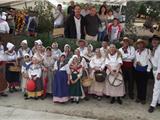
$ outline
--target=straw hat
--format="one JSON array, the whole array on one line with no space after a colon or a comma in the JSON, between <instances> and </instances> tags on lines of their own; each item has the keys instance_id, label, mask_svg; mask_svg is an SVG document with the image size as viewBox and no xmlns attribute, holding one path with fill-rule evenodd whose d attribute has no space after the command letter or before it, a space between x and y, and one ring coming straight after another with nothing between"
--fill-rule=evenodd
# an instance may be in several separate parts
<instances>
[{"instance_id":1,"label":"straw hat","mask_svg":"<svg viewBox=\"0 0 160 120\"><path fill-rule=\"evenodd\" d=\"M81 39L77 41L76 44L78 47L79 45L80 42L84 42L86 47L87 43L88 44L86 40Z\"/></svg>"},{"instance_id":2,"label":"straw hat","mask_svg":"<svg viewBox=\"0 0 160 120\"><path fill-rule=\"evenodd\" d=\"M119 43L122 44L125 42L128 42L131 46L133 44L133 40L127 37L124 37L122 41Z\"/></svg>"},{"instance_id":3,"label":"straw hat","mask_svg":"<svg viewBox=\"0 0 160 120\"><path fill-rule=\"evenodd\" d=\"M143 43L145 45L143 46L147 46L147 41L146 41L142 39L138 39L135 43L136 47L138 45L136 44Z\"/></svg>"}]
</instances>

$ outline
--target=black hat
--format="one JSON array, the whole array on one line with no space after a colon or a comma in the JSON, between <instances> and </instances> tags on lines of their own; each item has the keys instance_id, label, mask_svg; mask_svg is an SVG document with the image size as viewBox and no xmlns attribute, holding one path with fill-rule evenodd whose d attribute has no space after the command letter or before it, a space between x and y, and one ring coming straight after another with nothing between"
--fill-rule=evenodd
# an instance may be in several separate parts
<instances>
[{"instance_id":1,"label":"black hat","mask_svg":"<svg viewBox=\"0 0 160 120\"><path fill-rule=\"evenodd\" d=\"M153 39L158 40L160 41L160 37L158 35L154 35L148 40L152 41Z\"/></svg>"}]
</instances>

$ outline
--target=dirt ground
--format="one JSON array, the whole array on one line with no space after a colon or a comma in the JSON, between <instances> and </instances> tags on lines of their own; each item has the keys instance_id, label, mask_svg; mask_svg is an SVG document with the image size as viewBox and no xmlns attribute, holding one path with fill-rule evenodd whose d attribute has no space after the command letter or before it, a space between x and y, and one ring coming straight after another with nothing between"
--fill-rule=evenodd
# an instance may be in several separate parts
<instances>
[{"instance_id":1,"label":"dirt ground","mask_svg":"<svg viewBox=\"0 0 160 120\"><path fill-rule=\"evenodd\" d=\"M77 116L86 118L90 118L102 120L159 120L160 116L160 107L156 109L156 111L155 112L151 114L147 112L151 99L152 96L153 82L151 79L149 82L147 104L145 105L135 103L135 100L131 100L127 98L123 99L123 105L120 105L116 103L112 105L110 103L110 98L106 98L104 97L101 101L97 101L97 100L92 98L88 101L82 101L78 104L74 104L69 102L65 104L56 104L52 102L52 98L51 97L44 100L37 100L39 101L31 100L24 100L23 96L20 92L9 94L8 98L4 98L0 97L0 106L4 107L8 107L24 109L43 112L54 113L72 116Z\"/></svg>"}]
</instances>

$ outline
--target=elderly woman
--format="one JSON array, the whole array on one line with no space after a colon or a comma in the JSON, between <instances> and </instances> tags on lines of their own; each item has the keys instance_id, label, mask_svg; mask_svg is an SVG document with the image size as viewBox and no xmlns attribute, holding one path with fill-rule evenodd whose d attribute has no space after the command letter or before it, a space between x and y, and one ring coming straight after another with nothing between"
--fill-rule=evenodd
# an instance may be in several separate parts
<instances>
[{"instance_id":1,"label":"elderly woman","mask_svg":"<svg viewBox=\"0 0 160 120\"><path fill-rule=\"evenodd\" d=\"M52 85L53 93L53 102L64 103L68 101L69 99L69 78L68 80L69 69L68 65L65 60L66 56L63 54L62 54L59 59L59 60L55 62L54 69L55 73L54 78Z\"/></svg>"},{"instance_id":2,"label":"elderly woman","mask_svg":"<svg viewBox=\"0 0 160 120\"><path fill-rule=\"evenodd\" d=\"M135 55L135 59L134 63L136 80L137 90L137 97L136 101L137 103L142 102L140 103L145 104L146 102L146 97L147 87L147 83L148 77L147 72L150 72L151 68L151 61L150 63L151 56L151 52L150 50L146 48L146 41L142 40L143 39L138 39L136 43L137 49Z\"/></svg>"},{"instance_id":3,"label":"elderly woman","mask_svg":"<svg viewBox=\"0 0 160 120\"><path fill-rule=\"evenodd\" d=\"M5 51L6 61L7 61L6 66L6 79L9 83L9 90L12 94L12 92L16 92L17 91L16 86L18 82L19 84L19 72L17 71L12 71L10 68L16 65L17 65L17 60L16 62L17 56L15 49L15 46L11 43L7 43L7 51Z\"/></svg>"},{"instance_id":4,"label":"elderly woman","mask_svg":"<svg viewBox=\"0 0 160 120\"><path fill-rule=\"evenodd\" d=\"M54 75L53 68L54 70L54 65L56 60L54 58L52 54L52 50L51 47L47 47L44 55L43 58L42 67L43 65L42 69L43 67L43 76L42 74L43 78L43 82L44 92L44 97L48 97L46 96L46 92L47 94L51 94L52 93L52 89L51 85L52 87L52 82Z\"/></svg>"},{"instance_id":5,"label":"elderly woman","mask_svg":"<svg viewBox=\"0 0 160 120\"><path fill-rule=\"evenodd\" d=\"M102 71L102 67L105 61L106 60L102 57L99 47L97 50L96 48L95 55L91 60L89 65L91 69L91 72L90 77L94 79L94 80L90 88L90 89L89 93L95 95L95 97L99 100L101 100L102 96L103 96L104 82L97 82L95 79L95 71Z\"/></svg>"},{"instance_id":6,"label":"elderly woman","mask_svg":"<svg viewBox=\"0 0 160 120\"><path fill-rule=\"evenodd\" d=\"M91 59L94 55L93 48L92 44L89 44L87 47L87 51L84 55L83 57L86 59L87 63L91 61Z\"/></svg>"},{"instance_id":7,"label":"elderly woman","mask_svg":"<svg viewBox=\"0 0 160 120\"><path fill-rule=\"evenodd\" d=\"M68 62L69 61L73 54L73 52L71 50L71 46L68 44L67 44L64 46L64 50L62 54L65 54L66 58L65 60Z\"/></svg>"},{"instance_id":8,"label":"elderly woman","mask_svg":"<svg viewBox=\"0 0 160 120\"><path fill-rule=\"evenodd\" d=\"M52 43L52 53L54 57L54 59L58 60L60 56L62 53L60 49L58 48L58 44L59 43L56 42Z\"/></svg>"},{"instance_id":9,"label":"elderly woman","mask_svg":"<svg viewBox=\"0 0 160 120\"><path fill-rule=\"evenodd\" d=\"M115 103L115 98L117 98L117 102L120 104L122 104L122 99L121 101L120 97L124 96L125 93L124 82L123 80L121 71L122 59L120 52L117 50L115 45L111 44L109 48L109 50L107 54L107 57L105 61L105 66L107 66L107 71L106 69L107 76L108 76L106 81L105 84L104 94L108 96L111 96L112 100L111 98L111 104Z\"/></svg>"},{"instance_id":10,"label":"elderly woman","mask_svg":"<svg viewBox=\"0 0 160 120\"><path fill-rule=\"evenodd\" d=\"M31 57L32 55L32 51L28 46L27 40L23 40L20 45L21 45L21 46L18 51L17 54L17 58L19 61L21 66L23 63L23 59L25 54L28 53Z\"/></svg>"}]
</instances>

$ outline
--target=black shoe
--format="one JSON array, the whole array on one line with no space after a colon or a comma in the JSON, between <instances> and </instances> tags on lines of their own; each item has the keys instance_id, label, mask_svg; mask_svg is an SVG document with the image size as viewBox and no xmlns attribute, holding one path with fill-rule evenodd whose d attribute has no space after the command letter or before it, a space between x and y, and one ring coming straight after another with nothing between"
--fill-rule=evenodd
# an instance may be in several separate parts
<instances>
[{"instance_id":1,"label":"black shoe","mask_svg":"<svg viewBox=\"0 0 160 120\"><path fill-rule=\"evenodd\" d=\"M12 88L9 88L9 92L12 93L14 92Z\"/></svg>"},{"instance_id":2,"label":"black shoe","mask_svg":"<svg viewBox=\"0 0 160 120\"><path fill-rule=\"evenodd\" d=\"M135 96L131 95L128 97L132 100L135 98L133 97Z\"/></svg>"},{"instance_id":3,"label":"black shoe","mask_svg":"<svg viewBox=\"0 0 160 120\"><path fill-rule=\"evenodd\" d=\"M77 100L76 103L79 104L79 100Z\"/></svg>"},{"instance_id":4,"label":"black shoe","mask_svg":"<svg viewBox=\"0 0 160 120\"><path fill-rule=\"evenodd\" d=\"M151 106L150 106L148 110L149 113L153 113L155 108Z\"/></svg>"},{"instance_id":5,"label":"black shoe","mask_svg":"<svg viewBox=\"0 0 160 120\"><path fill-rule=\"evenodd\" d=\"M121 105L122 104L122 100L119 98L117 98L117 102Z\"/></svg>"},{"instance_id":6,"label":"black shoe","mask_svg":"<svg viewBox=\"0 0 160 120\"><path fill-rule=\"evenodd\" d=\"M102 97L98 96L97 99L99 101L101 101Z\"/></svg>"},{"instance_id":7,"label":"black shoe","mask_svg":"<svg viewBox=\"0 0 160 120\"><path fill-rule=\"evenodd\" d=\"M13 92L17 92L18 90L18 88L17 90L14 86L13 88Z\"/></svg>"},{"instance_id":8,"label":"black shoe","mask_svg":"<svg viewBox=\"0 0 160 120\"><path fill-rule=\"evenodd\" d=\"M145 105L146 103L146 101L144 100L140 102L142 103L141 104Z\"/></svg>"},{"instance_id":9,"label":"black shoe","mask_svg":"<svg viewBox=\"0 0 160 120\"><path fill-rule=\"evenodd\" d=\"M89 101L89 97L87 97L83 98L87 101Z\"/></svg>"},{"instance_id":10,"label":"black shoe","mask_svg":"<svg viewBox=\"0 0 160 120\"><path fill-rule=\"evenodd\" d=\"M24 97L28 97L27 93L24 93Z\"/></svg>"},{"instance_id":11,"label":"black shoe","mask_svg":"<svg viewBox=\"0 0 160 120\"><path fill-rule=\"evenodd\" d=\"M159 107L160 107L160 104L158 102L156 106Z\"/></svg>"},{"instance_id":12,"label":"black shoe","mask_svg":"<svg viewBox=\"0 0 160 120\"><path fill-rule=\"evenodd\" d=\"M70 100L72 104L73 103L75 102L73 98Z\"/></svg>"},{"instance_id":13,"label":"black shoe","mask_svg":"<svg viewBox=\"0 0 160 120\"><path fill-rule=\"evenodd\" d=\"M36 100L37 100L40 98L38 97L33 98Z\"/></svg>"},{"instance_id":14,"label":"black shoe","mask_svg":"<svg viewBox=\"0 0 160 120\"><path fill-rule=\"evenodd\" d=\"M111 102L109 103L114 104L115 102L115 98L112 98Z\"/></svg>"},{"instance_id":15,"label":"black shoe","mask_svg":"<svg viewBox=\"0 0 160 120\"><path fill-rule=\"evenodd\" d=\"M3 97L7 97L8 95L4 93L1 93L0 95Z\"/></svg>"},{"instance_id":16,"label":"black shoe","mask_svg":"<svg viewBox=\"0 0 160 120\"><path fill-rule=\"evenodd\" d=\"M140 103L141 101L138 99L135 100L136 103Z\"/></svg>"}]
</instances>

